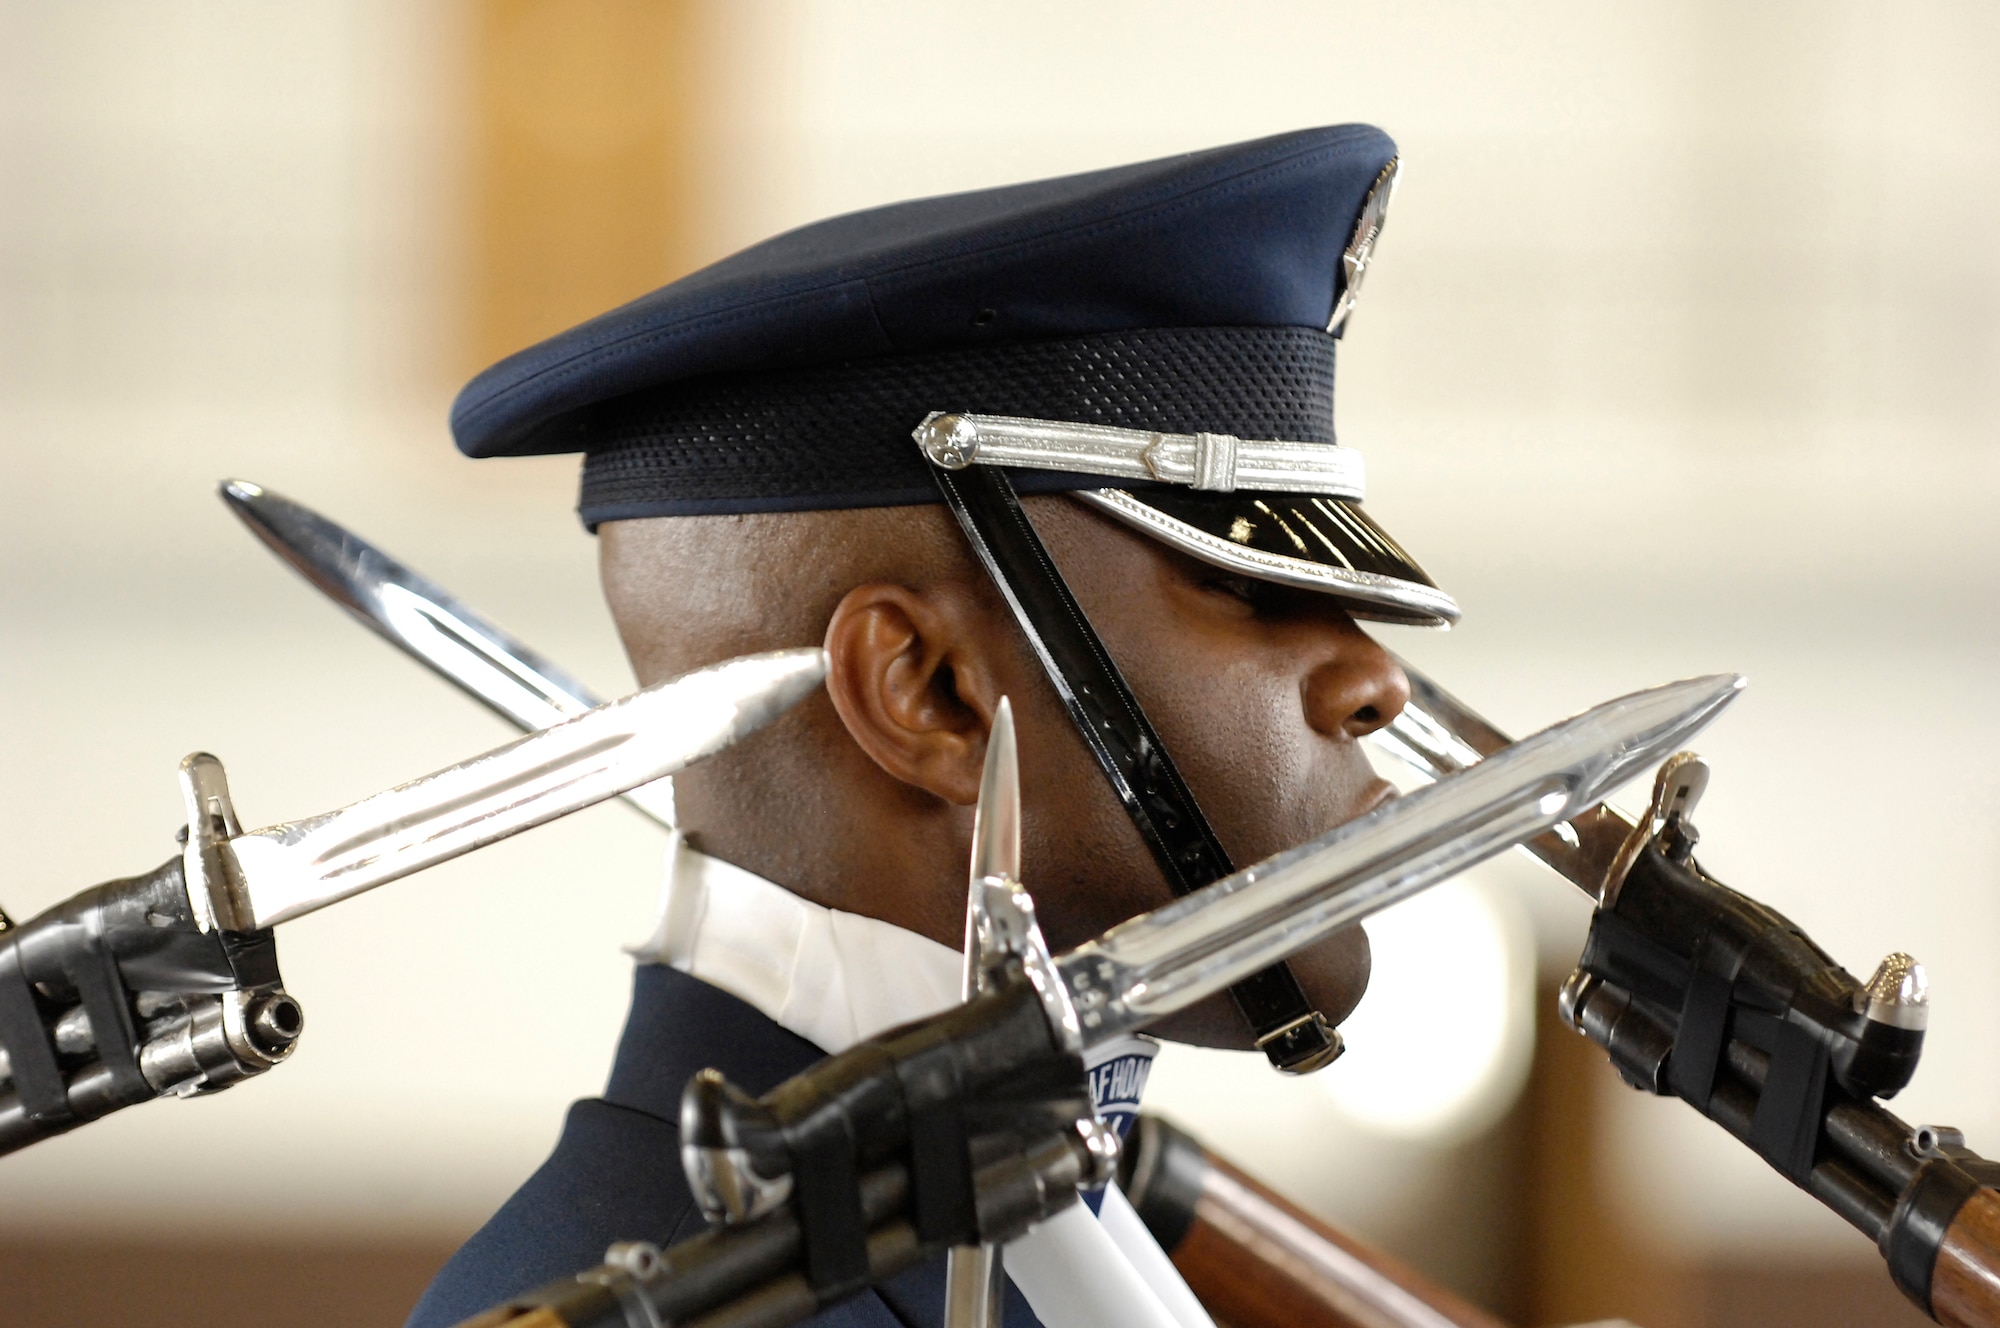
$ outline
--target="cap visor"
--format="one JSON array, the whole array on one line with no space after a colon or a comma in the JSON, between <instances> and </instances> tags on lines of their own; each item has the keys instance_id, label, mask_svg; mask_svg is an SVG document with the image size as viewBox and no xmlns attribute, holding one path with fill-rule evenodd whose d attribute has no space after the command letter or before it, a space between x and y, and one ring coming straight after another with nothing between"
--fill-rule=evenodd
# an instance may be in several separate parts
<instances>
[{"instance_id":1,"label":"cap visor","mask_svg":"<svg viewBox=\"0 0 2000 1328\"><path fill-rule=\"evenodd\" d=\"M1074 496L1120 521L1201 560L1255 578L1330 594L1338 598L1357 618L1444 628L1462 616L1459 607L1356 502L1318 495L1246 490L1223 493L1176 490L1161 486L1136 493L1118 489L1078 490Z\"/></svg>"}]
</instances>

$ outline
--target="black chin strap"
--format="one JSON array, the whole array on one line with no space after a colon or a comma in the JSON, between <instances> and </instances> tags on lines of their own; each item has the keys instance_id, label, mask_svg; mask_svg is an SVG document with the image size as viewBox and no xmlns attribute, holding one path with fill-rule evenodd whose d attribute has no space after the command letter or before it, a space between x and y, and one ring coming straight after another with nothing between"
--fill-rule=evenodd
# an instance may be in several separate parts
<instances>
[{"instance_id":1,"label":"black chin strap","mask_svg":"<svg viewBox=\"0 0 2000 1328\"><path fill-rule=\"evenodd\" d=\"M935 479L977 556L1002 593L1068 711L1176 895L1183 895L1232 873L1233 866L1132 693L1075 600L1022 509L1005 472L981 465L954 471L932 466ZM1309 1002L1289 967L1281 962L1234 985L1229 992L1273 1065L1289 1073L1307 1073L1329 1064L1343 1050L1339 1034Z\"/></svg>"}]
</instances>

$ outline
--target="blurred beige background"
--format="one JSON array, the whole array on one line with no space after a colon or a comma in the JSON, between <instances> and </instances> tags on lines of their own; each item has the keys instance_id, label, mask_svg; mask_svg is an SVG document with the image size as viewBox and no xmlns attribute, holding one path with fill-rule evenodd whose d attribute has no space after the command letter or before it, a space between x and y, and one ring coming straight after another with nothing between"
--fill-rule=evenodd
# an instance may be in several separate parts
<instances>
[{"instance_id":1,"label":"blurred beige background","mask_svg":"<svg viewBox=\"0 0 2000 1328\"><path fill-rule=\"evenodd\" d=\"M820 0L0 4L0 833L11 847L0 898L15 916L166 857L179 819L173 764L197 747L225 758L243 815L259 824L323 809L495 744L506 730L323 604L247 539L211 495L221 476L249 477L321 508L454 589L609 693L631 682L596 596L592 542L574 524L574 461L462 461L442 423L456 385L487 360L781 228L881 201L1113 164L1322 122L1369 120L1403 145L1405 183L1344 349L1339 425L1372 466L1372 506L1467 608L1460 630L1388 639L1502 724L1524 732L1624 689L1716 668L1749 673L1752 691L1701 744L1717 773L1701 817L1707 866L1796 918L1856 971L1900 947L1927 961L1937 1007L1924 1071L1896 1109L2000 1148L2000 773L1996 773L2000 466L2000 13L1985 5L1685 4L870 3ZM0 1324L110 1323L137 1302L154 1323L394 1323L430 1270L544 1155L567 1101L599 1087L630 979L618 948L648 929L660 842L637 817L607 806L286 928L283 966L310 1024L293 1064L216 1100L151 1105L0 1162ZM1622 1313L1651 1326L1908 1321L1866 1243L1679 1105L1639 1098L1532 1026L1581 942L1581 897L1528 863L1511 861L1381 921L1377 987L1351 1027L1354 1054L1323 1079L1284 1083L1244 1060L1168 1053L1153 1099L1278 1186L1525 1324Z\"/></svg>"}]
</instances>

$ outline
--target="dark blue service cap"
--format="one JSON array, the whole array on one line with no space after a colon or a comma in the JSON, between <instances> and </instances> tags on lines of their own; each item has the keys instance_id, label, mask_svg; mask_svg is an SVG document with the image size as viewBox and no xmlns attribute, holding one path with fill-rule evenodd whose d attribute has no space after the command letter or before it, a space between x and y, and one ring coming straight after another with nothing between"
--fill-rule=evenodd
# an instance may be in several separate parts
<instances>
[{"instance_id":1,"label":"dark blue service cap","mask_svg":"<svg viewBox=\"0 0 2000 1328\"><path fill-rule=\"evenodd\" d=\"M477 376L454 402L451 425L460 449L474 457L585 451L581 516L590 527L611 519L934 503L939 496L911 431L937 410L1332 446L1335 337L1372 246L1395 172L1395 144L1379 129L1353 125L1313 129L1109 170L892 205L825 220L773 238L506 359ZM1356 585L1386 578L1411 590L1377 606L1406 621L1448 621L1458 611L1402 551L1347 499L1313 499L1328 515L1275 517L1250 494L1170 494L1168 485L1120 484L1134 500L1172 497L1176 529L1198 508L1210 538L1245 552L1264 544L1271 559L1317 563ZM1105 489L1103 474L1028 469L1015 477L1021 492Z\"/></svg>"}]
</instances>

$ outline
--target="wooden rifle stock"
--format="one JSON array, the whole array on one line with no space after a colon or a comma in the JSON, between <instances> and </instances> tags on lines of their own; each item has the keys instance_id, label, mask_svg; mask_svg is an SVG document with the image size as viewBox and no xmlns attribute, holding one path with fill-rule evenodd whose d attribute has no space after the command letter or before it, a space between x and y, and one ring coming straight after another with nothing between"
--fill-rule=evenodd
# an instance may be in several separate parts
<instances>
[{"instance_id":1,"label":"wooden rifle stock","mask_svg":"<svg viewBox=\"0 0 2000 1328\"><path fill-rule=\"evenodd\" d=\"M1962 1205L1947 1230L1931 1274L1931 1312L1947 1328L1991 1328L2000 1322L2000 1192L1982 1188Z\"/></svg>"},{"instance_id":2,"label":"wooden rifle stock","mask_svg":"<svg viewBox=\"0 0 2000 1328\"><path fill-rule=\"evenodd\" d=\"M1206 1149L1191 1136L1156 1117L1142 1116L1134 1127L1121 1164L1120 1186L1198 1298L1218 1319L1238 1328L1503 1328L1500 1321L1429 1281L1398 1261L1338 1231L1294 1205Z\"/></svg>"}]
</instances>

